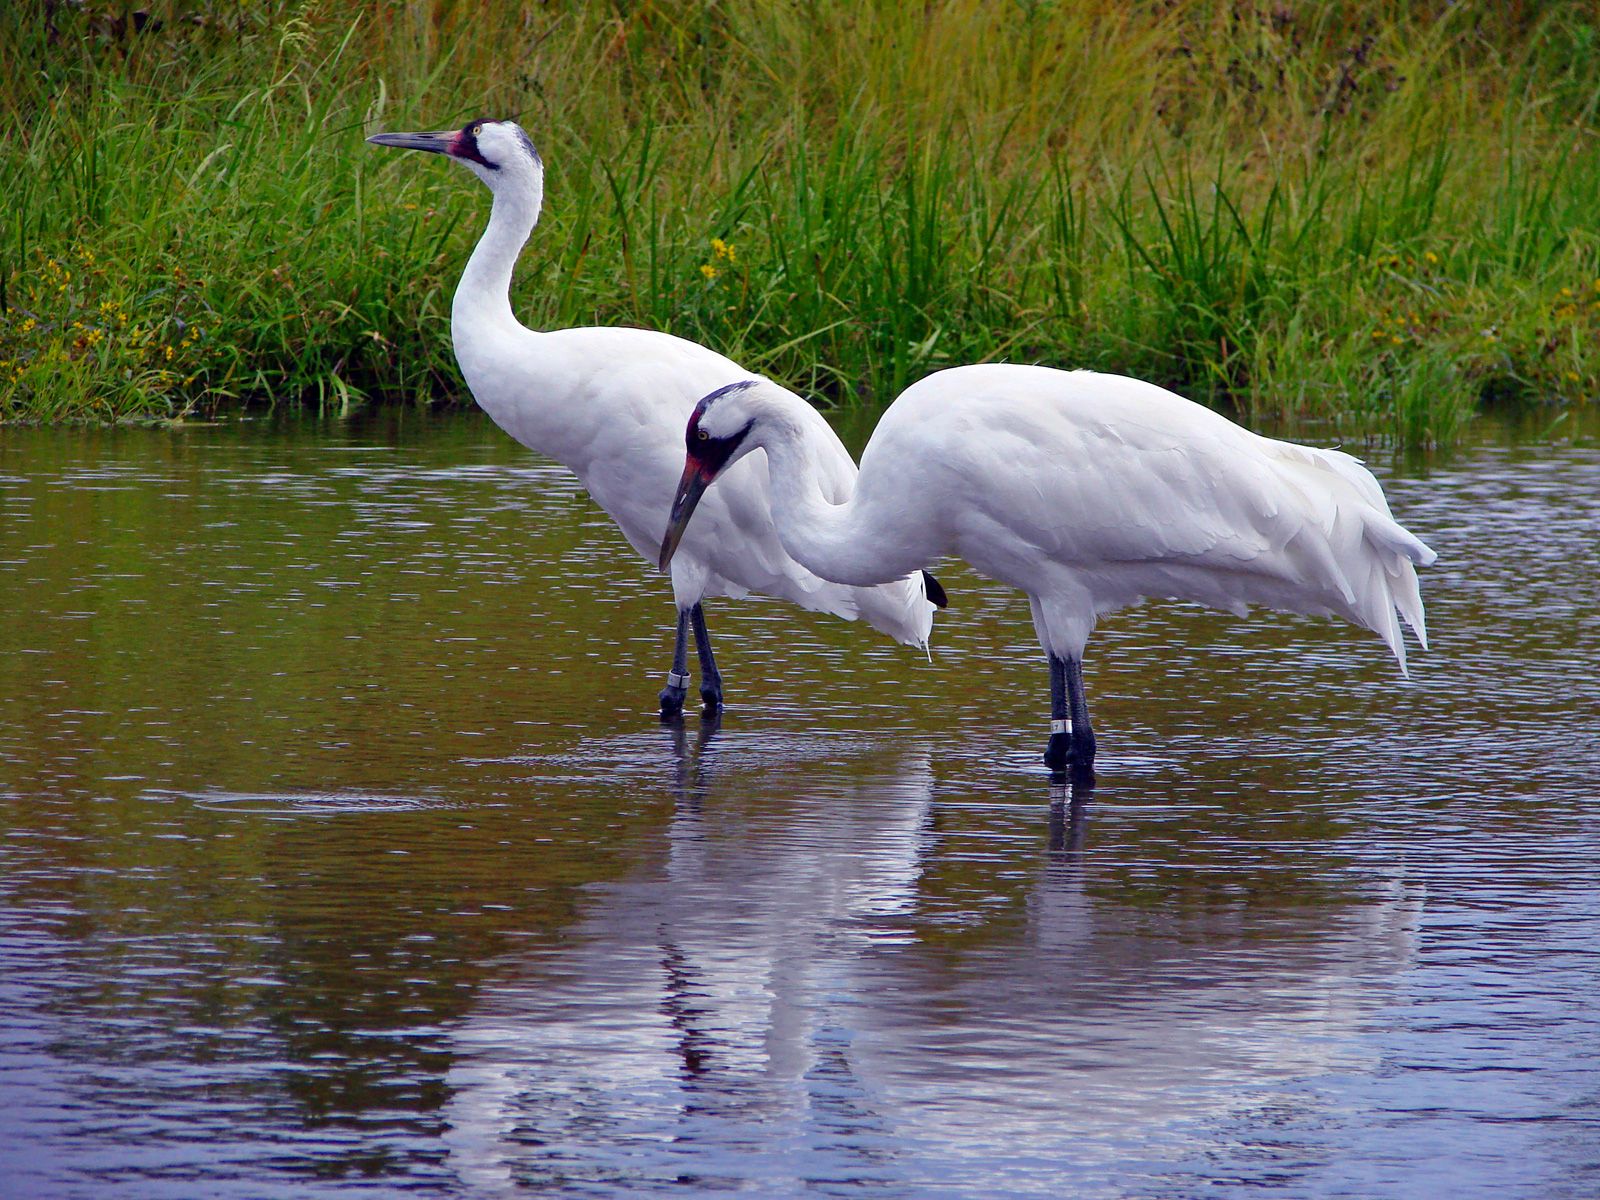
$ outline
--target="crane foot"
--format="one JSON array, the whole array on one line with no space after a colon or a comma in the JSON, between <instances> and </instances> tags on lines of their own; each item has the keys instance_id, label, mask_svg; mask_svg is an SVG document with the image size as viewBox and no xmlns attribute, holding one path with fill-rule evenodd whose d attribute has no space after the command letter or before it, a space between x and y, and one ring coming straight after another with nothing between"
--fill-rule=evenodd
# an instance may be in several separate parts
<instances>
[{"instance_id":1,"label":"crane foot","mask_svg":"<svg viewBox=\"0 0 1600 1200\"><path fill-rule=\"evenodd\" d=\"M1064 772L1072 756L1072 736L1067 732L1052 733L1043 756L1044 763L1053 772Z\"/></svg>"},{"instance_id":2,"label":"crane foot","mask_svg":"<svg viewBox=\"0 0 1600 1200\"><path fill-rule=\"evenodd\" d=\"M668 684L659 694L660 714L662 721L672 721L681 717L688 689L689 678L687 674L671 672Z\"/></svg>"}]
</instances>

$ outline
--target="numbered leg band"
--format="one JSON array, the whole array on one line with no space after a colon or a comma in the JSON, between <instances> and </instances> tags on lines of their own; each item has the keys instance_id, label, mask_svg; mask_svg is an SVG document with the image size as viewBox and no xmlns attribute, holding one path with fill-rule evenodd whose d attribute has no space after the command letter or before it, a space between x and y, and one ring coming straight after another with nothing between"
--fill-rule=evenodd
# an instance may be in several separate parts
<instances>
[{"instance_id":1,"label":"numbered leg band","mask_svg":"<svg viewBox=\"0 0 1600 1200\"><path fill-rule=\"evenodd\" d=\"M1072 724L1070 719L1052 719L1050 723L1050 730L1052 734L1061 733L1071 734L1072 730Z\"/></svg>"}]
</instances>

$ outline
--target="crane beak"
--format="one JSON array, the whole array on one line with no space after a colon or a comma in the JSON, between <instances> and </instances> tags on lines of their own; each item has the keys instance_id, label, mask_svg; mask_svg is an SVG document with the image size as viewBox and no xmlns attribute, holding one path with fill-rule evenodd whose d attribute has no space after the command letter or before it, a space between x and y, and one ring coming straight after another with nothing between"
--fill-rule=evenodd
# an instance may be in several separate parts
<instances>
[{"instance_id":1,"label":"crane beak","mask_svg":"<svg viewBox=\"0 0 1600 1200\"><path fill-rule=\"evenodd\" d=\"M666 571L682 538L688 523L704 492L713 479L694 458L689 458L676 491L665 536L662 543L658 564L660 570Z\"/></svg>"},{"instance_id":2,"label":"crane beak","mask_svg":"<svg viewBox=\"0 0 1600 1200\"><path fill-rule=\"evenodd\" d=\"M441 132L389 133L372 135L366 139L370 144L397 148L418 150L450 155L454 141L458 135L457 131L439 131Z\"/></svg>"}]
</instances>

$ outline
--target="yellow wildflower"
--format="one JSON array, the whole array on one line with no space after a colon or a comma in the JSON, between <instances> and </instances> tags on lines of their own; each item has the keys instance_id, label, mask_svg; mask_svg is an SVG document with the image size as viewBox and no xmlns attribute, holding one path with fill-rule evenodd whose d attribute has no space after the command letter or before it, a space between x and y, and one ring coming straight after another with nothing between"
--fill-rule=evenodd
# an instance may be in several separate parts
<instances>
[{"instance_id":1,"label":"yellow wildflower","mask_svg":"<svg viewBox=\"0 0 1600 1200\"><path fill-rule=\"evenodd\" d=\"M711 239L711 245L715 258L725 260L731 264L736 260L735 249L721 238L715 237Z\"/></svg>"},{"instance_id":2,"label":"yellow wildflower","mask_svg":"<svg viewBox=\"0 0 1600 1200\"><path fill-rule=\"evenodd\" d=\"M700 269L701 273L706 280L713 280L718 276L719 272L715 266L709 263L701 265Z\"/></svg>"}]
</instances>

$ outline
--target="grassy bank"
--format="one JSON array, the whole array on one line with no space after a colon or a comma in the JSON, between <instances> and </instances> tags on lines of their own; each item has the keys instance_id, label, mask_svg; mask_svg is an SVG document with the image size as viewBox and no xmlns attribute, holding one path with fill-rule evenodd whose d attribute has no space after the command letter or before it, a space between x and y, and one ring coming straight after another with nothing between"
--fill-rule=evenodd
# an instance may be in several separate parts
<instances>
[{"instance_id":1,"label":"grassy bank","mask_svg":"<svg viewBox=\"0 0 1600 1200\"><path fill-rule=\"evenodd\" d=\"M487 210L487 192L448 163L363 146L367 130L448 127L480 113L518 116L548 163L547 213L524 258L516 304L528 324L642 323L703 341L830 404L876 404L940 365L1004 357L1135 373L1253 418L1328 422L1336 432L1446 442L1482 404L1579 403L1600 387L1599 9L1593 4L1174 3L715 4L541 4L521 13L437 0L387 4L159 5L144 27L116 6L11 5L0 18L0 188L0 419L169 416L230 404L465 400L448 350L448 296Z\"/></svg>"}]
</instances>

